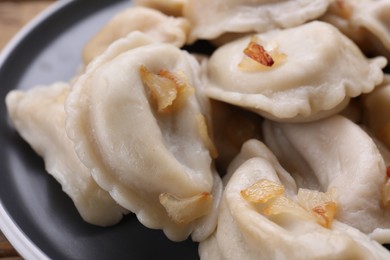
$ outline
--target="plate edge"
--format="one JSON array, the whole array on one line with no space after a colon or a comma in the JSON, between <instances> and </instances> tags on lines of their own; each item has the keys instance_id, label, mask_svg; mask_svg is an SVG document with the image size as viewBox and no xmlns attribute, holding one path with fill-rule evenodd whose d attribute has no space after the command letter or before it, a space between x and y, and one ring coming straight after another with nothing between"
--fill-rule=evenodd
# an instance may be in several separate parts
<instances>
[{"instance_id":1,"label":"plate edge","mask_svg":"<svg viewBox=\"0 0 390 260\"><path fill-rule=\"evenodd\" d=\"M28 238L24 234L14 222L8 214L0 202L0 228L4 235L15 248L22 257L26 259L37 259L42 260L49 259L32 241Z\"/></svg>"},{"instance_id":2,"label":"plate edge","mask_svg":"<svg viewBox=\"0 0 390 260\"><path fill-rule=\"evenodd\" d=\"M4 63L15 48L23 39L28 33L45 20L51 15L55 12L61 9L67 5L77 0L60 0L62 1L57 1L50 5L45 9L33 18L17 32L3 48L0 52L0 69Z\"/></svg>"},{"instance_id":3,"label":"plate edge","mask_svg":"<svg viewBox=\"0 0 390 260\"><path fill-rule=\"evenodd\" d=\"M0 228L5 236L23 258L35 260L45 260L50 258L40 250L23 232L10 216L4 207L0 198ZM76 0L63 0L61 1L57 1L48 7L36 16L18 31L4 47L0 53L0 69L9 56L17 46L24 38L27 34L53 14L67 5L75 1Z\"/></svg>"}]
</instances>

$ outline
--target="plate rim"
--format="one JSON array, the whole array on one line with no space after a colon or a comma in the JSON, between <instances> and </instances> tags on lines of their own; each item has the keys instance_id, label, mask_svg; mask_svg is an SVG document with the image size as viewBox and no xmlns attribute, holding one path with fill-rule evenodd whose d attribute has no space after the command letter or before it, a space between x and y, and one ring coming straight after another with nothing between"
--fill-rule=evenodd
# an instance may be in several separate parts
<instances>
[{"instance_id":1,"label":"plate rim","mask_svg":"<svg viewBox=\"0 0 390 260\"><path fill-rule=\"evenodd\" d=\"M50 259L39 247L35 245L31 239L23 232L8 213L2 202L0 197L0 229L11 244L21 256L26 259L36 259L43 260ZM43 22L55 13L75 1L76 0L62 0L60 1L55 1L45 9L38 14L18 31L3 48L0 53L0 68L3 67L6 62L16 48L24 39L27 35Z\"/></svg>"}]
</instances>

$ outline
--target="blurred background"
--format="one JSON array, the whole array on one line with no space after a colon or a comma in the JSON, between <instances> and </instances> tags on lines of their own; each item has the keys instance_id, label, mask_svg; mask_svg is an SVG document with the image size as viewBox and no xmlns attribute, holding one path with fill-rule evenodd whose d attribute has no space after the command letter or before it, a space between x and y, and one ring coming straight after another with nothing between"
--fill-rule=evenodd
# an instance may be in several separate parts
<instances>
[{"instance_id":1,"label":"blurred background","mask_svg":"<svg viewBox=\"0 0 390 260\"><path fill-rule=\"evenodd\" d=\"M26 24L34 17L49 6L55 1L53 0L0 0L0 52L11 38ZM22 259L0 231L0 260L11 260Z\"/></svg>"},{"instance_id":2,"label":"blurred background","mask_svg":"<svg viewBox=\"0 0 390 260\"><path fill-rule=\"evenodd\" d=\"M2 49L9 40L14 36L17 31L35 16L55 1L52 0L0 0L0 49Z\"/></svg>"}]
</instances>

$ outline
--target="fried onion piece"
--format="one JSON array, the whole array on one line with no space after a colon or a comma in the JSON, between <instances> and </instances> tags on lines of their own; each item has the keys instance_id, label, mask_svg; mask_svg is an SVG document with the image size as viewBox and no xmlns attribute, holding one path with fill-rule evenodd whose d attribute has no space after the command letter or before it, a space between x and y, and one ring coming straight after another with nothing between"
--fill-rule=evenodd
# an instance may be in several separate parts
<instances>
[{"instance_id":1,"label":"fried onion piece","mask_svg":"<svg viewBox=\"0 0 390 260\"><path fill-rule=\"evenodd\" d=\"M248 202L260 204L265 204L262 212L266 215L277 215L283 213L288 213L300 216L308 219L312 219L325 228L330 228L338 207L335 197L336 197L336 190L332 189L325 193L317 191L305 189L298 189L297 202L284 195L285 189L283 185L266 179L262 179L240 192L241 196ZM390 197L390 182L388 182L386 189L383 193Z\"/></svg>"},{"instance_id":2,"label":"fried onion piece","mask_svg":"<svg viewBox=\"0 0 390 260\"><path fill-rule=\"evenodd\" d=\"M265 50L263 46L259 44L255 41L251 40L247 47L244 50L244 54L253 60L265 66L272 66L274 63L274 61L270 54Z\"/></svg>"},{"instance_id":3,"label":"fried onion piece","mask_svg":"<svg viewBox=\"0 0 390 260\"><path fill-rule=\"evenodd\" d=\"M216 147L214 143L210 137L208 129L208 124L205 116L201 114L198 114L196 117L198 129L200 135L205 145L208 149L210 152L211 157L214 159L218 157L218 152Z\"/></svg>"},{"instance_id":4,"label":"fried onion piece","mask_svg":"<svg viewBox=\"0 0 390 260\"><path fill-rule=\"evenodd\" d=\"M264 203L268 201L270 199L274 198L283 194L285 190L284 186L275 182L266 179L262 179L257 182L248 188L241 191L241 195L245 200L249 202L260 203Z\"/></svg>"},{"instance_id":5,"label":"fried onion piece","mask_svg":"<svg viewBox=\"0 0 390 260\"><path fill-rule=\"evenodd\" d=\"M213 204L213 198L211 194L207 192L204 192L197 195L187 198L180 198L168 193L163 193L159 195L159 200L162 205L166 210L169 216L175 223L180 224L186 224L191 222L207 214L211 211Z\"/></svg>"},{"instance_id":6,"label":"fried onion piece","mask_svg":"<svg viewBox=\"0 0 390 260\"><path fill-rule=\"evenodd\" d=\"M251 38L251 39L248 45L243 52L245 54L242 60L238 65L238 68L242 71L246 71L250 72L255 71L261 71L270 69L282 63L286 59L286 55L278 51L278 47L276 43L262 43L262 41L255 36Z\"/></svg>"},{"instance_id":7,"label":"fried onion piece","mask_svg":"<svg viewBox=\"0 0 390 260\"><path fill-rule=\"evenodd\" d=\"M263 214L270 216L273 215L277 215L283 213L288 213L296 215L302 217L306 219L311 219L312 217L305 209L295 202L289 198L285 196L280 196L275 198L272 202L263 209Z\"/></svg>"},{"instance_id":8,"label":"fried onion piece","mask_svg":"<svg viewBox=\"0 0 390 260\"><path fill-rule=\"evenodd\" d=\"M140 70L140 75L143 82L148 88L154 101L157 103L157 109L159 113L169 113L181 106L181 105L188 96L194 93L194 89L190 86L182 73L173 73L167 70L160 70L158 74L153 73L146 68L145 66L141 66L139 72Z\"/></svg>"},{"instance_id":9,"label":"fried onion piece","mask_svg":"<svg viewBox=\"0 0 390 260\"><path fill-rule=\"evenodd\" d=\"M337 211L338 205L335 199L335 190L331 190L325 193L306 189L299 189L297 197L298 199L298 203L315 217L318 223L326 228L330 228L335 215Z\"/></svg>"}]
</instances>

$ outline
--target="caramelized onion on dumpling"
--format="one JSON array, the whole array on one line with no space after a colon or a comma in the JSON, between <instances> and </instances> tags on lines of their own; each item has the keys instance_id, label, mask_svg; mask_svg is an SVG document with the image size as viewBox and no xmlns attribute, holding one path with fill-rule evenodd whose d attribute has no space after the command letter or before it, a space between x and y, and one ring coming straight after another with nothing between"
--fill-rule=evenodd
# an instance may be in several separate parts
<instances>
[{"instance_id":1,"label":"caramelized onion on dumpling","mask_svg":"<svg viewBox=\"0 0 390 260\"><path fill-rule=\"evenodd\" d=\"M14 90L7 94L6 101L7 107L10 118L18 132L26 142L30 144L37 154L43 157L47 172L53 176L61 185L63 190L73 201L78 211L84 220L89 223L101 226L108 226L119 222L128 211L117 204L106 191L100 188L93 179L89 170L81 163L74 150L73 144L66 134L65 127L65 120L66 116L64 108L64 103L70 90L70 86L66 83L59 82L48 86L38 86L26 91Z\"/></svg>"},{"instance_id":2,"label":"caramelized onion on dumpling","mask_svg":"<svg viewBox=\"0 0 390 260\"><path fill-rule=\"evenodd\" d=\"M390 208L383 207L382 190L387 179L387 170L383 156L370 136L357 125L344 117L336 115L319 121L301 124L285 123L280 123L265 121L263 130L265 142L275 154L283 165L292 175L300 187L326 191L335 188L338 192L339 210L337 214L337 219L367 234L371 234L376 228L390 230ZM384 242L390 242L389 235Z\"/></svg>"},{"instance_id":3,"label":"caramelized onion on dumpling","mask_svg":"<svg viewBox=\"0 0 390 260\"><path fill-rule=\"evenodd\" d=\"M298 122L315 120L329 116L342 110L348 103L351 97L372 91L374 87L382 82L383 78L382 68L386 65L386 59L382 57L367 59L355 44L341 33L334 27L326 23L316 21L289 29L272 31L251 37L245 37L227 44L217 49L212 55L207 63L206 82L206 92L209 97L242 107L255 112L270 119L278 121L293 121ZM270 56L263 62L265 56Z\"/></svg>"},{"instance_id":4,"label":"caramelized onion on dumpling","mask_svg":"<svg viewBox=\"0 0 390 260\"><path fill-rule=\"evenodd\" d=\"M201 259L341 259L385 259L390 256L389 252L378 243L356 229L329 218L331 222L329 226L322 225L312 211L314 205L314 212L322 205L333 203L337 204L337 200L330 194L317 191L301 190L297 191L294 181L279 164L274 156L264 144L255 140L250 140L244 144L240 155L234 160L227 179L219 210L218 226L215 232L206 240L200 243L199 252ZM267 193L268 200L259 202L252 201L241 194L257 184L263 189L260 193ZM324 206L324 216L330 216L332 209L327 210ZM284 194L280 194L280 186L285 188Z\"/></svg>"},{"instance_id":5,"label":"caramelized onion on dumpling","mask_svg":"<svg viewBox=\"0 0 390 260\"><path fill-rule=\"evenodd\" d=\"M207 237L215 228L216 217L215 213L221 191L221 182L213 166L208 143L206 144L205 131L200 132L198 115L209 118L208 101L202 92L202 84L198 78L199 64L191 55L172 45L153 41L150 37L140 33L133 33L113 44L87 67L86 72L75 82L66 104L68 115L66 127L68 134L75 144L79 157L91 171L94 178L99 185L109 192L118 203L136 214L141 223L150 228L163 229L168 238L176 241L185 239L191 234L194 241L200 241ZM194 216L192 208L199 208ZM190 87L195 90L187 92Z\"/></svg>"}]
</instances>

